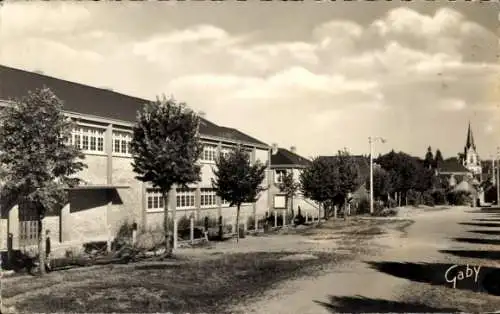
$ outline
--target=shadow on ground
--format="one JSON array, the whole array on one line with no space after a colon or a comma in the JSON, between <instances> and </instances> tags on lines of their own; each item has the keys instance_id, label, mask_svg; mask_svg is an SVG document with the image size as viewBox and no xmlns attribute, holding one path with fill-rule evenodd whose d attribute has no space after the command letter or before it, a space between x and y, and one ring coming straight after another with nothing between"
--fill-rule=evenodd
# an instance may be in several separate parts
<instances>
[{"instance_id":1,"label":"shadow on ground","mask_svg":"<svg viewBox=\"0 0 500 314\"><path fill-rule=\"evenodd\" d=\"M492 230L472 230L467 232L470 232L479 234L490 235L500 235L500 231Z\"/></svg>"},{"instance_id":2,"label":"shadow on ground","mask_svg":"<svg viewBox=\"0 0 500 314\"><path fill-rule=\"evenodd\" d=\"M440 263L422 263L400 262L367 262L370 267L380 272L388 274L396 277L418 282L448 287L452 289L455 282L455 289L483 292L495 295L500 295L500 268L484 267L479 267L476 265L460 265ZM477 282L476 279L476 269L477 271Z\"/></svg>"},{"instance_id":3,"label":"shadow on ground","mask_svg":"<svg viewBox=\"0 0 500 314\"><path fill-rule=\"evenodd\" d=\"M480 250L441 250L438 252L445 254L449 254L460 257L469 258L487 259L500 261L500 251Z\"/></svg>"},{"instance_id":4,"label":"shadow on ground","mask_svg":"<svg viewBox=\"0 0 500 314\"><path fill-rule=\"evenodd\" d=\"M412 313L423 312L427 313L432 312L459 312L457 309L443 308L442 309L430 307L424 304L393 301L378 299L374 299L361 296L330 296L330 302L326 302L314 301L314 302L323 306L332 313L360 313L364 312L379 313L387 312L394 313Z\"/></svg>"},{"instance_id":5,"label":"shadow on ground","mask_svg":"<svg viewBox=\"0 0 500 314\"><path fill-rule=\"evenodd\" d=\"M493 218L491 219L473 219L473 221L489 222L500 222L500 219Z\"/></svg>"},{"instance_id":6,"label":"shadow on ground","mask_svg":"<svg viewBox=\"0 0 500 314\"><path fill-rule=\"evenodd\" d=\"M479 244L496 245L500 245L500 239L494 239L474 238L453 238L454 241L458 242L474 244Z\"/></svg>"},{"instance_id":7,"label":"shadow on ground","mask_svg":"<svg viewBox=\"0 0 500 314\"><path fill-rule=\"evenodd\" d=\"M482 223L464 222L458 223L462 225L463 225L479 227L500 227L500 223Z\"/></svg>"}]
</instances>

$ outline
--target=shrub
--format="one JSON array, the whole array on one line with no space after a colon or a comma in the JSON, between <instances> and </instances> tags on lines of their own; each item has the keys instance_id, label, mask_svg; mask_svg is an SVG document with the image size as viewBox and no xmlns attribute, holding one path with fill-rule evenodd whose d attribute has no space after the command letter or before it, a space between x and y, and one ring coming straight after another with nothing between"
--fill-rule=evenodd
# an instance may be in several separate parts
<instances>
[{"instance_id":1,"label":"shrub","mask_svg":"<svg viewBox=\"0 0 500 314\"><path fill-rule=\"evenodd\" d=\"M388 208L394 208L398 207L398 204L396 200L391 198L392 199L389 199L387 206L388 204Z\"/></svg>"},{"instance_id":2,"label":"shrub","mask_svg":"<svg viewBox=\"0 0 500 314\"><path fill-rule=\"evenodd\" d=\"M431 194L432 197L435 205L445 205L447 202L447 195L444 189L435 189Z\"/></svg>"},{"instance_id":3,"label":"shrub","mask_svg":"<svg viewBox=\"0 0 500 314\"><path fill-rule=\"evenodd\" d=\"M186 230L190 230L190 219L187 215L183 215L178 221L177 226L178 232Z\"/></svg>"},{"instance_id":4,"label":"shrub","mask_svg":"<svg viewBox=\"0 0 500 314\"><path fill-rule=\"evenodd\" d=\"M448 198L448 202L452 205L458 206L469 205L471 201L471 195L469 192L463 191L453 191L448 193L447 198Z\"/></svg>"},{"instance_id":5,"label":"shrub","mask_svg":"<svg viewBox=\"0 0 500 314\"><path fill-rule=\"evenodd\" d=\"M369 198L365 197L361 199L358 201L357 211L359 214L363 214L370 213L370 202Z\"/></svg>"},{"instance_id":6,"label":"shrub","mask_svg":"<svg viewBox=\"0 0 500 314\"><path fill-rule=\"evenodd\" d=\"M424 205L429 206L434 206L435 204L434 199L430 191L425 191L422 195L422 201Z\"/></svg>"},{"instance_id":7,"label":"shrub","mask_svg":"<svg viewBox=\"0 0 500 314\"><path fill-rule=\"evenodd\" d=\"M250 230L254 230L255 228L255 217L253 216L248 216L247 219L247 229Z\"/></svg>"},{"instance_id":8,"label":"shrub","mask_svg":"<svg viewBox=\"0 0 500 314\"><path fill-rule=\"evenodd\" d=\"M303 225L305 222L305 218L302 214L301 210L299 207L297 215L294 218L294 224L297 225Z\"/></svg>"},{"instance_id":9,"label":"shrub","mask_svg":"<svg viewBox=\"0 0 500 314\"><path fill-rule=\"evenodd\" d=\"M413 190L409 190L407 193L407 197L408 205L414 206L418 206L421 204L420 199L420 193L417 191Z\"/></svg>"},{"instance_id":10,"label":"shrub","mask_svg":"<svg viewBox=\"0 0 500 314\"><path fill-rule=\"evenodd\" d=\"M376 211L374 214L374 216L385 217L395 216L398 214L398 210L395 208L385 208L379 211Z\"/></svg>"},{"instance_id":11,"label":"shrub","mask_svg":"<svg viewBox=\"0 0 500 314\"><path fill-rule=\"evenodd\" d=\"M497 189L495 185L494 185L487 189L486 188L485 195L485 202L491 203L496 202L497 202Z\"/></svg>"}]
</instances>

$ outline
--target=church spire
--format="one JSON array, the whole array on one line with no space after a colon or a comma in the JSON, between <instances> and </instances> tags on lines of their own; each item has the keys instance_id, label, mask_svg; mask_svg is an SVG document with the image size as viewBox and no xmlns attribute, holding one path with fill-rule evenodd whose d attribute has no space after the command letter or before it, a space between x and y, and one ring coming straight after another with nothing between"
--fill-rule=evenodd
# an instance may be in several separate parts
<instances>
[{"instance_id":1,"label":"church spire","mask_svg":"<svg viewBox=\"0 0 500 314\"><path fill-rule=\"evenodd\" d=\"M475 145L472 131L470 123L470 120L469 122L467 135L467 139L465 148L468 149L472 147L475 151L476 148Z\"/></svg>"}]
</instances>

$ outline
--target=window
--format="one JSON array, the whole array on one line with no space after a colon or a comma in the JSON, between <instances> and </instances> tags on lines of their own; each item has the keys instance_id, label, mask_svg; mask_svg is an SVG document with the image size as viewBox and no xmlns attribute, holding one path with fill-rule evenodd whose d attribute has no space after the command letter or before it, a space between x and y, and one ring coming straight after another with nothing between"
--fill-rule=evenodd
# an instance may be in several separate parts
<instances>
[{"instance_id":1,"label":"window","mask_svg":"<svg viewBox=\"0 0 500 314\"><path fill-rule=\"evenodd\" d=\"M275 170L275 183L281 183L283 182L283 178L286 174L286 170Z\"/></svg>"},{"instance_id":2,"label":"window","mask_svg":"<svg viewBox=\"0 0 500 314\"><path fill-rule=\"evenodd\" d=\"M147 210L163 210L164 208L164 203L163 198L159 190L155 189L148 189L147 192Z\"/></svg>"},{"instance_id":3,"label":"window","mask_svg":"<svg viewBox=\"0 0 500 314\"><path fill-rule=\"evenodd\" d=\"M217 151L217 147L216 145L206 144L203 146L203 150L201 156L201 160L206 161L214 161L216 158Z\"/></svg>"},{"instance_id":4,"label":"window","mask_svg":"<svg viewBox=\"0 0 500 314\"><path fill-rule=\"evenodd\" d=\"M200 193L201 191L200 198L200 206L203 207L215 207L217 204L216 194L214 189L212 188L201 188Z\"/></svg>"},{"instance_id":5,"label":"window","mask_svg":"<svg viewBox=\"0 0 500 314\"><path fill-rule=\"evenodd\" d=\"M71 141L75 147L77 147L84 151L89 152L104 152L104 137L105 131L104 129L88 127L76 127L72 132L72 139Z\"/></svg>"},{"instance_id":6,"label":"window","mask_svg":"<svg viewBox=\"0 0 500 314\"><path fill-rule=\"evenodd\" d=\"M121 155L129 155L131 154L130 145L132 138L132 134L127 132L113 132L113 153Z\"/></svg>"},{"instance_id":7,"label":"window","mask_svg":"<svg viewBox=\"0 0 500 314\"><path fill-rule=\"evenodd\" d=\"M195 208L195 189L177 189L176 202L177 208L182 209L186 209Z\"/></svg>"}]
</instances>

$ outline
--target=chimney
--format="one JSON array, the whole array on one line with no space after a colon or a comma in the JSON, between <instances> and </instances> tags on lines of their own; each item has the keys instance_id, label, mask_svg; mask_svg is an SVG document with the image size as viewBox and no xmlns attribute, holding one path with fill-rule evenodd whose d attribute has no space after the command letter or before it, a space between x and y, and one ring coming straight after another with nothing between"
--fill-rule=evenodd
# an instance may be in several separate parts
<instances>
[{"instance_id":1,"label":"chimney","mask_svg":"<svg viewBox=\"0 0 500 314\"><path fill-rule=\"evenodd\" d=\"M206 117L206 113L203 111L199 111L198 113L199 117L205 119Z\"/></svg>"},{"instance_id":2,"label":"chimney","mask_svg":"<svg viewBox=\"0 0 500 314\"><path fill-rule=\"evenodd\" d=\"M277 143L273 143L272 146L271 154L272 153L274 156L278 151L278 147Z\"/></svg>"},{"instance_id":3,"label":"chimney","mask_svg":"<svg viewBox=\"0 0 500 314\"><path fill-rule=\"evenodd\" d=\"M296 153L296 146L292 146L291 145L290 150L292 153Z\"/></svg>"}]
</instances>

